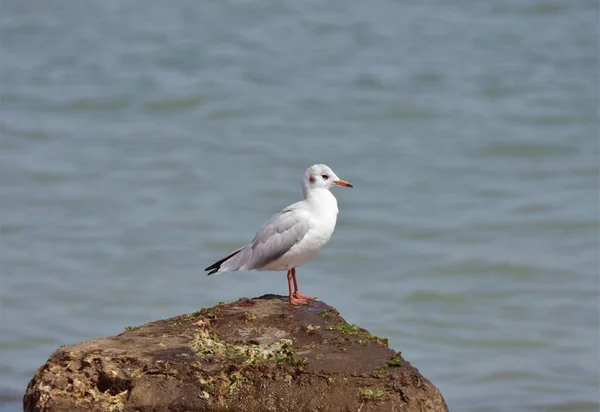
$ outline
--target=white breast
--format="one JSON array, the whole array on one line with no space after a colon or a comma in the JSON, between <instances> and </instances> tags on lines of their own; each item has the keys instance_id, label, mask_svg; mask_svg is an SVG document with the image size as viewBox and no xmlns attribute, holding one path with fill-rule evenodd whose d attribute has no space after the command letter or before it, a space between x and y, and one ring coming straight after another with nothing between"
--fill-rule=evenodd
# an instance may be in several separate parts
<instances>
[{"instance_id":1,"label":"white breast","mask_svg":"<svg viewBox=\"0 0 600 412\"><path fill-rule=\"evenodd\" d=\"M303 239L280 258L266 266L263 270L287 270L298 267L311 260L330 239L334 231L337 219L338 210L337 201L333 195L329 190L322 189L312 191L306 199L306 208L303 212L309 221L309 229Z\"/></svg>"}]
</instances>

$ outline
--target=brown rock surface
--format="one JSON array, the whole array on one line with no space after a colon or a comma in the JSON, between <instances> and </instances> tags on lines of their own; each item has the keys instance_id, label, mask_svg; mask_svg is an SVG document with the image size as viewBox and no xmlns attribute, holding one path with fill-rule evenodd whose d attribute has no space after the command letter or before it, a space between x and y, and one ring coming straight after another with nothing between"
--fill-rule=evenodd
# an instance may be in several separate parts
<instances>
[{"instance_id":1,"label":"brown rock surface","mask_svg":"<svg viewBox=\"0 0 600 412\"><path fill-rule=\"evenodd\" d=\"M370 335L366 330L346 323L336 310L322 302L314 302L307 306L291 307L285 297L269 295L258 298L245 299L173 318L149 323L138 328L131 328L118 335L60 347L36 373L28 386L24 399L24 410L45 412L106 411L353 411L367 412L372 411L447 411L447 406L439 390L397 353L387 347L387 340Z\"/></svg>"}]
</instances>

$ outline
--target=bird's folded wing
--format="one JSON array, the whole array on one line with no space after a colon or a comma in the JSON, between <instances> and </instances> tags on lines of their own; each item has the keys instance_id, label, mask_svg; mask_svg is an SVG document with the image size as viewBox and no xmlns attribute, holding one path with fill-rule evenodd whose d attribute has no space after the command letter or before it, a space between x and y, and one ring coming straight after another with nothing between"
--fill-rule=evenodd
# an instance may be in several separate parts
<instances>
[{"instance_id":1,"label":"bird's folded wing","mask_svg":"<svg viewBox=\"0 0 600 412\"><path fill-rule=\"evenodd\" d=\"M299 212L294 209L286 209L276 214L262 226L249 246L251 253L251 269L261 268L278 259L304 238L309 228L309 223L307 219L303 219Z\"/></svg>"}]
</instances>

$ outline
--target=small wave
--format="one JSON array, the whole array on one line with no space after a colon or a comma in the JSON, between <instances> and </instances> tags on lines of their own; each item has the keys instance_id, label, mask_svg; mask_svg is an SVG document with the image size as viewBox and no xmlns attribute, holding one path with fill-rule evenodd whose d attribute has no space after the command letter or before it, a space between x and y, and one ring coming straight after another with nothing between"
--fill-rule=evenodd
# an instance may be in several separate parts
<instances>
[{"instance_id":1,"label":"small wave","mask_svg":"<svg viewBox=\"0 0 600 412\"><path fill-rule=\"evenodd\" d=\"M569 155L577 153L577 149L571 145L548 144L536 143L514 142L495 142L487 145L475 152L476 155L485 157L524 158L554 156L558 156Z\"/></svg>"},{"instance_id":2,"label":"small wave","mask_svg":"<svg viewBox=\"0 0 600 412\"><path fill-rule=\"evenodd\" d=\"M168 112L184 110L195 108L201 106L203 102L203 98L198 95L192 95L178 98L165 99L148 102L142 105L142 109L147 112Z\"/></svg>"}]
</instances>

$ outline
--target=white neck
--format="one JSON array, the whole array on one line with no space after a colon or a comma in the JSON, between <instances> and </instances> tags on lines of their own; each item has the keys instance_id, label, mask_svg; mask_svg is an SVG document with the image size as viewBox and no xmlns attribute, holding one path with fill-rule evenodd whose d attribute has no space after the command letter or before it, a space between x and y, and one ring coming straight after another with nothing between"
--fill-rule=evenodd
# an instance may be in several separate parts
<instances>
[{"instance_id":1,"label":"white neck","mask_svg":"<svg viewBox=\"0 0 600 412\"><path fill-rule=\"evenodd\" d=\"M305 198L307 202L313 209L323 215L330 215L337 216L339 210L338 209L337 201L335 197L330 190L322 188L315 188L307 191Z\"/></svg>"}]
</instances>

